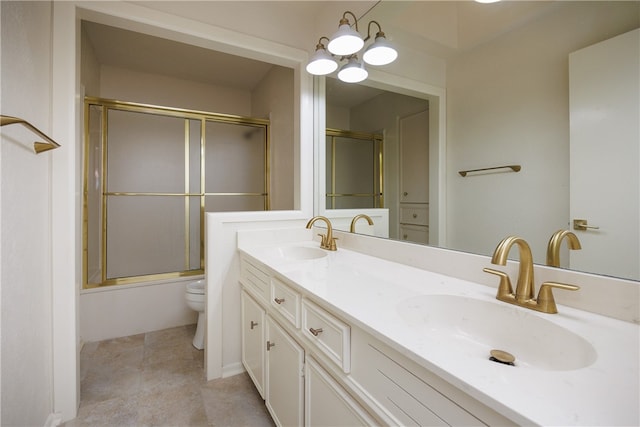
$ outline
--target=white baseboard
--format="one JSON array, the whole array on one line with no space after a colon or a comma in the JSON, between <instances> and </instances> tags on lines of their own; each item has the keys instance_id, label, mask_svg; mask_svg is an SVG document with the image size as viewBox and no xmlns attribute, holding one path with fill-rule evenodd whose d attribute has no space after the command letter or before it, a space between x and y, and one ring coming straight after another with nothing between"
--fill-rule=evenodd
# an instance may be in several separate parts
<instances>
[{"instance_id":1,"label":"white baseboard","mask_svg":"<svg viewBox=\"0 0 640 427\"><path fill-rule=\"evenodd\" d=\"M62 421L62 414L60 413L50 413L45 422L44 427L53 427L61 425Z\"/></svg>"},{"instance_id":2,"label":"white baseboard","mask_svg":"<svg viewBox=\"0 0 640 427\"><path fill-rule=\"evenodd\" d=\"M223 366L222 374L222 378L226 378L232 376L244 373L245 369L241 362L236 362L238 363L235 363Z\"/></svg>"}]
</instances>

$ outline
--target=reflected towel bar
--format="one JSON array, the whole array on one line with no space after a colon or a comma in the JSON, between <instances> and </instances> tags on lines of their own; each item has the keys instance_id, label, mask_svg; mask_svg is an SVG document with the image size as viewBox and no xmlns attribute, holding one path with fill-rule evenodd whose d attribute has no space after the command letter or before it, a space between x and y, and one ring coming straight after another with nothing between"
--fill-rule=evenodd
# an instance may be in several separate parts
<instances>
[{"instance_id":1,"label":"reflected towel bar","mask_svg":"<svg viewBox=\"0 0 640 427\"><path fill-rule=\"evenodd\" d=\"M34 126L28 122L22 119L15 117L2 115L0 118L0 126L15 124L21 124L29 129L44 139L49 142L40 142L38 141L34 142L34 149L36 154L53 149L60 147L60 145Z\"/></svg>"},{"instance_id":2,"label":"reflected towel bar","mask_svg":"<svg viewBox=\"0 0 640 427\"><path fill-rule=\"evenodd\" d=\"M520 165L504 165L506 166L502 166L486 168L459 171L458 173L463 177L466 177L468 173L478 172L485 171L501 169L505 169L506 168L510 169L514 172L518 172L522 169Z\"/></svg>"}]
</instances>

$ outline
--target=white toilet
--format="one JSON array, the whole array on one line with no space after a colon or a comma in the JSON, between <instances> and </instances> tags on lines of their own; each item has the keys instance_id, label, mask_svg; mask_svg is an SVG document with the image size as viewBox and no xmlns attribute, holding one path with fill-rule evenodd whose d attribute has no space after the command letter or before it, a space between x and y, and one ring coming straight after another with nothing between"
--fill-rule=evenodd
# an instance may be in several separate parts
<instances>
[{"instance_id":1,"label":"white toilet","mask_svg":"<svg viewBox=\"0 0 640 427\"><path fill-rule=\"evenodd\" d=\"M205 307L205 280L201 279L187 284L185 296L186 302L189 308L198 312L198 318L196 331L192 342L194 347L200 350L204 349L204 341L205 319L204 313Z\"/></svg>"}]
</instances>

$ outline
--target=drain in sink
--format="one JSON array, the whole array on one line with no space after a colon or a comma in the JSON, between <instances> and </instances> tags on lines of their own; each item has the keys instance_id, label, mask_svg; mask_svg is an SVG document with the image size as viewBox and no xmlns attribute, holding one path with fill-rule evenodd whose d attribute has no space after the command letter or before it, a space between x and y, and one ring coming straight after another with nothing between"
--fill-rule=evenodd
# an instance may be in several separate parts
<instances>
[{"instance_id":1,"label":"drain in sink","mask_svg":"<svg viewBox=\"0 0 640 427\"><path fill-rule=\"evenodd\" d=\"M515 357L511 354L505 351L501 350L494 349L490 351L490 355L489 360L499 363L506 364L506 365L515 366Z\"/></svg>"}]
</instances>

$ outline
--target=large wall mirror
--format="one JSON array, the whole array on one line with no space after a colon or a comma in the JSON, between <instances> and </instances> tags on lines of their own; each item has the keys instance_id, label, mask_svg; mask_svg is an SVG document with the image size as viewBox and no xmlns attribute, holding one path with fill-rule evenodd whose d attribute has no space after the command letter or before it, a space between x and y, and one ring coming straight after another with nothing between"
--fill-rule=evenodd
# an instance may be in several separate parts
<instances>
[{"instance_id":1,"label":"large wall mirror","mask_svg":"<svg viewBox=\"0 0 640 427\"><path fill-rule=\"evenodd\" d=\"M354 86L327 76L325 86L326 126L350 131L376 133L384 135L384 207L389 210L389 237L490 256L499 240L509 235L518 235L529 241L536 263L545 264L547 244L555 230L570 229L582 242L583 250L570 252L563 243L561 267L640 280L639 156L640 136L638 132L638 28L640 24L640 2L585 1L535 2L521 1L483 5L472 2L379 2L361 21L377 20L394 40L405 59L398 65L408 69L403 74L444 89L441 99L428 90L409 89L401 82L391 82L382 71L370 73L371 78ZM592 46L603 46L596 64L608 64L615 72L599 71L601 78L590 81L580 73L581 52ZM581 133L597 135L600 153L592 156L589 166L580 166L585 151L575 147L575 135ZM606 97L615 91L631 93L631 105L614 114ZM612 65L626 56L605 43L626 36L626 44L636 56L625 65ZM461 176L460 171L515 165L519 168L496 169ZM614 131L605 131L600 119L615 114ZM584 219L597 228L574 229L573 219ZM430 148L420 151L410 144L418 138ZM425 189L407 186L413 176ZM603 266L597 265L604 253L612 260ZM442 71L426 78L419 73L435 69ZM590 88L585 96L579 95L580 85ZM619 84L617 89L600 89L613 82ZM416 159L424 159L423 169L416 165ZM575 200L579 191L583 191L582 201ZM589 95L595 103L584 104ZM581 123L592 127L575 128Z\"/></svg>"}]
</instances>

